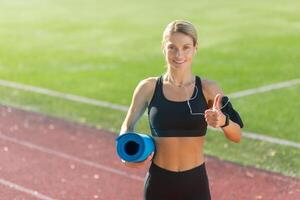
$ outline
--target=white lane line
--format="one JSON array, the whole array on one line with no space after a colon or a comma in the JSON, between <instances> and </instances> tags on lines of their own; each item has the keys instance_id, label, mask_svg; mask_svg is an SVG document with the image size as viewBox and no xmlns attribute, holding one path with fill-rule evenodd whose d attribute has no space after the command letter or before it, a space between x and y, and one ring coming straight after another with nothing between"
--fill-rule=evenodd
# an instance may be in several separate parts
<instances>
[{"instance_id":1,"label":"white lane line","mask_svg":"<svg viewBox=\"0 0 300 200\"><path fill-rule=\"evenodd\" d=\"M24 187L8 181L1 178L0 179L0 184L2 184L3 185L11 188L28 194L40 199L45 200L53 200L55 199L48 196L42 194L38 192Z\"/></svg>"},{"instance_id":2,"label":"white lane line","mask_svg":"<svg viewBox=\"0 0 300 200\"><path fill-rule=\"evenodd\" d=\"M115 169L111 167L95 163L95 162L90 161L73 156L65 153L48 148L41 146L25 141L10 137L0 133L0 138L23 146L40 151L44 153L45 153L60 157L65 159L74 161L85 165L99 169L105 171L119 175L135 180L142 181L144 181L144 178L133 174L129 174L125 172Z\"/></svg>"},{"instance_id":3,"label":"white lane line","mask_svg":"<svg viewBox=\"0 0 300 200\"><path fill-rule=\"evenodd\" d=\"M128 111L129 107L127 106L120 105L94 99L75 95L56 91L43 88L39 87L22 84L5 80L0 80L0 86L8 87L16 89L23 90L28 92L32 92L36 93L64 99L81 103L103 107L109 108L115 110L126 112ZM300 79L295 79L293 80L287 81L268 85L252 89L242 91L229 94L227 95L231 98L238 98L251 95L258 93L268 92L268 91L285 88L285 87L289 87L295 85L300 84Z\"/></svg>"},{"instance_id":4,"label":"white lane line","mask_svg":"<svg viewBox=\"0 0 300 200\"><path fill-rule=\"evenodd\" d=\"M121 111L123 111L127 112L128 108L128 107L107 102L89 98L75 95L66 93L58 92L53 90L45 89L40 87L32 86L14 82L4 80L0 80L0 86L8 87L16 89L23 90L28 92L32 92L45 95L59 98L63 99L91 105L99 106Z\"/></svg>"},{"instance_id":5,"label":"white lane line","mask_svg":"<svg viewBox=\"0 0 300 200\"><path fill-rule=\"evenodd\" d=\"M300 79L296 79L287 81L284 82L276 83L260 87L246 90L238 92L237 92L227 95L231 98L238 98L255 94L260 93L262 93L270 91L284 88L293 86L294 85L300 84Z\"/></svg>"},{"instance_id":6,"label":"white lane line","mask_svg":"<svg viewBox=\"0 0 300 200\"><path fill-rule=\"evenodd\" d=\"M291 147L298 148L300 149L300 143L295 142L286 140L273 137L259 134L256 133L243 131L242 134L242 136L248 138L265 142L276 144L287 146ZM222 130L217 128L208 127L208 129L215 131L222 132Z\"/></svg>"},{"instance_id":7,"label":"white lane line","mask_svg":"<svg viewBox=\"0 0 300 200\"><path fill-rule=\"evenodd\" d=\"M47 95L81 103L103 107L125 112L130 108L128 107L94 99L88 98L60 92L55 91L34 86L27 85L13 82L4 80L0 80L0 86L8 87L21 90ZM295 79L293 80L287 81L268 85L252 89L242 91L229 94L228 96L231 98L238 98L258 93L267 92L273 90L280 89L291 86L295 85L300 84L300 79ZM244 132L244 136L252 139L259 140L272 143L285 145L294 147L300 145L297 143L285 140L272 137L257 133L250 133Z\"/></svg>"},{"instance_id":8,"label":"white lane line","mask_svg":"<svg viewBox=\"0 0 300 200\"><path fill-rule=\"evenodd\" d=\"M295 142L282 139L272 137L255 133L251 132L243 132L243 136L253 139L258 140L275 144L278 144L292 147L299 148L300 150L300 143Z\"/></svg>"}]
</instances>

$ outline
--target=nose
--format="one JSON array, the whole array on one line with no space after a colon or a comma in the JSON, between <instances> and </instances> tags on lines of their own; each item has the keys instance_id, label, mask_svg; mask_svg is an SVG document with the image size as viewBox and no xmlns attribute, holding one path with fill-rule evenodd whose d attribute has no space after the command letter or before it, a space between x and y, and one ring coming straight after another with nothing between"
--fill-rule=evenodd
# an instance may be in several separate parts
<instances>
[{"instance_id":1,"label":"nose","mask_svg":"<svg viewBox=\"0 0 300 200\"><path fill-rule=\"evenodd\" d=\"M179 57L183 56L183 52L181 50L177 50L175 54L175 56L181 58Z\"/></svg>"}]
</instances>

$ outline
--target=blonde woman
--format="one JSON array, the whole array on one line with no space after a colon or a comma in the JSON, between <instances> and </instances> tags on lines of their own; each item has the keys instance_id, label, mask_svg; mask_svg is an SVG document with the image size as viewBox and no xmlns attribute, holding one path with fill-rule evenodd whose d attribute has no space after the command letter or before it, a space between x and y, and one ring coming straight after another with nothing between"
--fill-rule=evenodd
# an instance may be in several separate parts
<instances>
[{"instance_id":1,"label":"blonde woman","mask_svg":"<svg viewBox=\"0 0 300 200\"><path fill-rule=\"evenodd\" d=\"M123 162L127 167L141 167L146 166L148 162L152 162L145 180L144 197L145 200L211 200L208 179L205 166L204 153L204 145L207 125L217 128L222 128L225 137L234 142L238 143L241 139L241 129L243 125L242 121L237 112L233 109L232 105L224 95L222 90L215 82L195 76L192 72L192 63L194 55L197 53L198 43L197 33L195 28L190 22L181 20L176 20L167 25L163 34L162 47L167 66L166 72L161 77L151 77L141 81L136 88L133 95L132 102L122 126L120 134L134 131L135 124L148 108L149 123L152 135L155 141L156 151L154 158L152 153L145 161L137 163Z\"/></svg>"}]
</instances>

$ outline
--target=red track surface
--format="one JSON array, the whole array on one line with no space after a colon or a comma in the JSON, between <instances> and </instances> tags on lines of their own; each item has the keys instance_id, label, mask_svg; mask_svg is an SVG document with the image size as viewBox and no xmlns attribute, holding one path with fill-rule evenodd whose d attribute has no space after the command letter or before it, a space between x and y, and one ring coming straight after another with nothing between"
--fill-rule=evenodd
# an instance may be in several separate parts
<instances>
[{"instance_id":1,"label":"red track surface","mask_svg":"<svg viewBox=\"0 0 300 200\"><path fill-rule=\"evenodd\" d=\"M116 156L114 142L115 134L54 118L5 107L0 107L0 199L6 200L13 199L75 199L82 200L89 199L122 200L142 200L143 178L147 169L132 169L124 167ZM243 167L233 163L221 161L215 158L207 157L206 162L212 196L213 200L254 200L258 199L269 200L293 200L300 199L300 180L252 168Z\"/></svg>"}]
</instances>

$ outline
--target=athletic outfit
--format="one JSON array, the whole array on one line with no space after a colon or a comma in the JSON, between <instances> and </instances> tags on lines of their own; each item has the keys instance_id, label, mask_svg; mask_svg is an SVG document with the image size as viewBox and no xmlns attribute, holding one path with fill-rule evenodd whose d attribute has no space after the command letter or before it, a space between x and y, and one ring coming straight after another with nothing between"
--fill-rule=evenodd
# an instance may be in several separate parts
<instances>
[{"instance_id":1,"label":"athletic outfit","mask_svg":"<svg viewBox=\"0 0 300 200\"><path fill-rule=\"evenodd\" d=\"M181 172L175 172L167 170L156 165L152 162L148 173L147 174L145 181L144 199L147 200L210 200L210 193L208 179L205 167L205 163L201 164L201 165L191 169Z\"/></svg>"},{"instance_id":2,"label":"athletic outfit","mask_svg":"<svg viewBox=\"0 0 300 200\"><path fill-rule=\"evenodd\" d=\"M205 136L207 128L207 124L205 120L204 115L191 115L189 108L186 101L180 101L182 102L168 100L163 93L163 79L161 75L157 81L152 99L149 104L148 109L149 123L152 135L152 136L163 137L188 137ZM192 98L194 98L190 103L194 113L204 113L208 106L206 102L205 98L202 92L201 81L199 77L196 77L195 85L198 89L194 88ZM196 96L196 91L198 91Z\"/></svg>"},{"instance_id":3,"label":"athletic outfit","mask_svg":"<svg viewBox=\"0 0 300 200\"><path fill-rule=\"evenodd\" d=\"M211 199L210 195L209 184L205 166L205 163L202 164L194 168L180 172L176 172L165 169L158 166L153 162L152 162L144 182L144 200L209 200ZM163 93L163 78L161 75L157 80L154 93L148 107L148 118L152 136L159 137L196 137L206 135L207 125L204 115L191 115L189 108L186 101L171 101L166 98ZM193 113L204 113L208 108L206 100L202 91L201 79L197 76L196 77L195 85L192 97L189 103L192 109ZM233 109L230 101L222 111L228 113L231 120L236 122L242 127L243 125L238 113Z\"/></svg>"}]
</instances>

